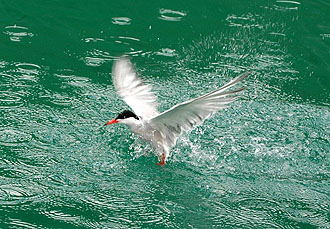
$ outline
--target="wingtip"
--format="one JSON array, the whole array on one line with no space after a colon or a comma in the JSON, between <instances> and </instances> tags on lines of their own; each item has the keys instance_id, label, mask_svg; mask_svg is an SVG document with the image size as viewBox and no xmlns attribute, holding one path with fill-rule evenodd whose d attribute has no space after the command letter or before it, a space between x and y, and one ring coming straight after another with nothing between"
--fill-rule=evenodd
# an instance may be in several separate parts
<instances>
[{"instance_id":1,"label":"wingtip","mask_svg":"<svg viewBox=\"0 0 330 229\"><path fill-rule=\"evenodd\" d=\"M130 57L127 55L122 55L117 57L114 59L113 69L116 65L117 65L121 63L131 63Z\"/></svg>"},{"instance_id":2,"label":"wingtip","mask_svg":"<svg viewBox=\"0 0 330 229\"><path fill-rule=\"evenodd\" d=\"M113 66L114 69L118 64L126 64L124 63L129 64L131 63L130 59L127 55L123 55L115 59Z\"/></svg>"},{"instance_id":3,"label":"wingtip","mask_svg":"<svg viewBox=\"0 0 330 229\"><path fill-rule=\"evenodd\" d=\"M247 71L243 73L236 77L237 81L241 81L248 77L249 76L250 76L252 72L251 71Z\"/></svg>"},{"instance_id":4,"label":"wingtip","mask_svg":"<svg viewBox=\"0 0 330 229\"><path fill-rule=\"evenodd\" d=\"M113 81L116 81L116 77L122 74L126 74L128 72L134 72L134 67L132 63L131 62L129 57L125 55L122 55L124 56L120 56L117 60L116 58L115 60L112 67L112 77Z\"/></svg>"}]
</instances>

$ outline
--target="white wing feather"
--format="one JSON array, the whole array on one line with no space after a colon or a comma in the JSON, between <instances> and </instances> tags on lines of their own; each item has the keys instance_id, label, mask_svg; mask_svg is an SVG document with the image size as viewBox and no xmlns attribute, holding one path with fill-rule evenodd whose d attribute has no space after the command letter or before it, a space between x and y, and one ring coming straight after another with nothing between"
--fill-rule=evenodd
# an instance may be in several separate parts
<instances>
[{"instance_id":1,"label":"white wing feather","mask_svg":"<svg viewBox=\"0 0 330 229\"><path fill-rule=\"evenodd\" d=\"M165 148L169 149L175 145L177 137L181 134L182 130L191 130L194 126L202 124L202 122L212 114L217 111L224 108L228 107L228 104L234 101L239 97L234 94L241 91L245 88L241 88L234 90L227 90L241 81L249 75L250 73L247 72L240 75L225 85L218 89L212 92L199 97L176 105L166 111L151 119L150 123L155 129L159 131L162 137L162 142Z\"/></svg>"},{"instance_id":2,"label":"white wing feather","mask_svg":"<svg viewBox=\"0 0 330 229\"><path fill-rule=\"evenodd\" d=\"M115 88L119 94L123 99L133 110L135 114L139 116L143 119L149 119L159 114L157 110L157 98L152 91L152 87L149 85L143 84L142 80L138 76L134 70L133 66L130 61L126 58L122 57L120 60L116 61L114 65L112 73L112 77Z\"/></svg>"}]
</instances>

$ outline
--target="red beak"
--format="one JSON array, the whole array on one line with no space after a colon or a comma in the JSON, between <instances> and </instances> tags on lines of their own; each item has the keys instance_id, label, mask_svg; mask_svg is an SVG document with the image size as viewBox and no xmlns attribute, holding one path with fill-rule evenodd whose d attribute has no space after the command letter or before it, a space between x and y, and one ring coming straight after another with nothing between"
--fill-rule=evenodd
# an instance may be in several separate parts
<instances>
[{"instance_id":1,"label":"red beak","mask_svg":"<svg viewBox=\"0 0 330 229\"><path fill-rule=\"evenodd\" d=\"M114 119L105 124L105 126L108 125L114 124L119 122L115 119Z\"/></svg>"}]
</instances>

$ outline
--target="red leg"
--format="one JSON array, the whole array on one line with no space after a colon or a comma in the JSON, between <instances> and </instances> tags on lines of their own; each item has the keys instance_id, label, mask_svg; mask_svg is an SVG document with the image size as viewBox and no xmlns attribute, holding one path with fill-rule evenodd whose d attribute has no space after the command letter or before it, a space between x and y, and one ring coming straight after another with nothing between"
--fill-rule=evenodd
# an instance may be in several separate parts
<instances>
[{"instance_id":1,"label":"red leg","mask_svg":"<svg viewBox=\"0 0 330 229\"><path fill-rule=\"evenodd\" d=\"M163 166L167 165L166 164L165 160L166 158L165 154L163 153L161 157L161 158L160 162L156 163L156 165Z\"/></svg>"}]
</instances>

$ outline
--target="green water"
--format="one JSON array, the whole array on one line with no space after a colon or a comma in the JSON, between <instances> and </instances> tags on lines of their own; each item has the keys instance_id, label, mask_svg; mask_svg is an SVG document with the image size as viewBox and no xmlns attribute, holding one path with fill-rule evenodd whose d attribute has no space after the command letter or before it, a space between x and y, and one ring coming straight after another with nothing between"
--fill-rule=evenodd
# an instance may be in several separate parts
<instances>
[{"instance_id":1,"label":"green water","mask_svg":"<svg viewBox=\"0 0 330 229\"><path fill-rule=\"evenodd\" d=\"M48 1L0 1L0 228L247 228L330 228L330 38L330 3L326 0L302 1L241 1L233 0L211 1ZM150 146L135 136L124 126L100 127L127 107L116 94L111 79L111 70L114 59L123 54L129 55L145 82L152 84L162 111L177 103L210 91L224 84L238 74L248 70L254 72L244 83L247 88L240 99L229 108L218 112L201 126L182 136L165 168L158 167Z\"/></svg>"}]
</instances>

